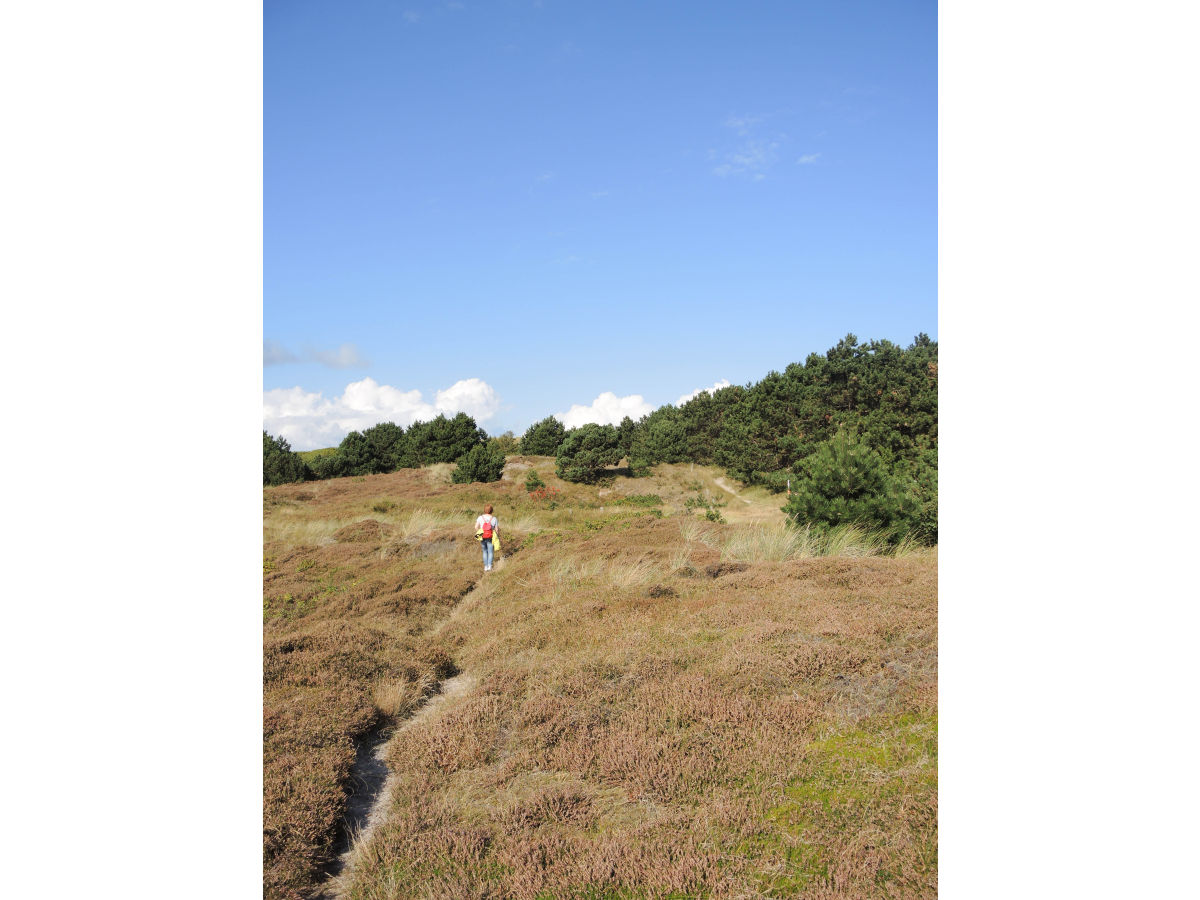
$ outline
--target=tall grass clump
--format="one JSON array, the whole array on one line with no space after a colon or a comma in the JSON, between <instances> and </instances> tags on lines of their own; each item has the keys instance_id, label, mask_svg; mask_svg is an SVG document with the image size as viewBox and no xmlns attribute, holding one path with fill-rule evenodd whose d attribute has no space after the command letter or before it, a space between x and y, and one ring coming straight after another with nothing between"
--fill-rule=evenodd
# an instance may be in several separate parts
<instances>
[{"instance_id":1,"label":"tall grass clump","mask_svg":"<svg viewBox=\"0 0 1200 900\"><path fill-rule=\"evenodd\" d=\"M452 512L440 511L419 508L412 511L398 521L399 532L404 537L424 535L438 529L452 526L458 524L467 527L471 524L469 520Z\"/></svg>"},{"instance_id":2,"label":"tall grass clump","mask_svg":"<svg viewBox=\"0 0 1200 900\"><path fill-rule=\"evenodd\" d=\"M722 559L746 562L779 561L816 555L814 543L809 529L798 529L782 524L757 524L737 527L730 533L721 549Z\"/></svg>"},{"instance_id":3,"label":"tall grass clump","mask_svg":"<svg viewBox=\"0 0 1200 900\"><path fill-rule=\"evenodd\" d=\"M697 542L711 548L716 548L720 540L719 531L710 524L703 520L689 518L680 519L679 526L681 535L686 543Z\"/></svg>"},{"instance_id":4,"label":"tall grass clump","mask_svg":"<svg viewBox=\"0 0 1200 900\"><path fill-rule=\"evenodd\" d=\"M318 546L333 542L335 533L346 525L346 521L334 519L306 519L284 518L282 512L264 521L263 532L264 543L279 542L289 547Z\"/></svg>"},{"instance_id":5,"label":"tall grass clump","mask_svg":"<svg viewBox=\"0 0 1200 900\"><path fill-rule=\"evenodd\" d=\"M812 534L819 549L818 555L855 558L885 555L889 549L888 535L884 532L870 530L854 524L848 524L825 529L812 530Z\"/></svg>"},{"instance_id":6,"label":"tall grass clump","mask_svg":"<svg viewBox=\"0 0 1200 900\"><path fill-rule=\"evenodd\" d=\"M690 550L685 544L672 551L670 558L670 570L674 572L682 569L690 563Z\"/></svg>"},{"instance_id":7,"label":"tall grass clump","mask_svg":"<svg viewBox=\"0 0 1200 900\"><path fill-rule=\"evenodd\" d=\"M549 569L552 579L560 586L568 587L577 585L581 582L598 577L603 569L603 560L596 558L584 559L572 556L565 556L557 558L551 562Z\"/></svg>"},{"instance_id":8,"label":"tall grass clump","mask_svg":"<svg viewBox=\"0 0 1200 900\"><path fill-rule=\"evenodd\" d=\"M721 549L721 559L750 563L819 557L846 557L853 558L883 556L901 558L929 553L930 549L913 537L905 537L893 546L889 532L849 524L833 527L822 527L764 524L733 526Z\"/></svg>"},{"instance_id":9,"label":"tall grass clump","mask_svg":"<svg viewBox=\"0 0 1200 900\"><path fill-rule=\"evenodd\" d=\"M647 557L643 557L631 562L625 562L611 561L607 568L607 580L612 584L618 587L627 589L643 586L660 574L659 567L653 560Z\"/></svg>"}]
</instances>

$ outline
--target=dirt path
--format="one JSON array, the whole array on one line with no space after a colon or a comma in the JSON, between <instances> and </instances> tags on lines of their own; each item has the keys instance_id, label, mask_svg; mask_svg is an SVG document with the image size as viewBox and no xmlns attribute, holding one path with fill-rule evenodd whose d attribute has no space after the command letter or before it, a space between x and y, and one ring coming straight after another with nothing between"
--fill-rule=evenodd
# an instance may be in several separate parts
<instances>
[{"instance_id":1,"label":"dirt path","mask_svg":"<svg viewBox=\"0 0 1200 900\"><path fill-rule=\"evenodd\" d=\"M727 492L733 495L744 503L749 505L753 502L751 500L740 496L737 491L728 485L723 478L718 476L714 478L714 483Z\"/></svg>"},{"instance_id":2,"label":"dirt path","mask_svg":"<svg viewBox=\"0 0 1200 900\"><path fill-rule=\"evenodd\" d=\"M354 860L360 848L367 845L386 818L397 777L388 768L386 762L391 743L397 736L438 716L446 703L471 691L477 681L472 674L461 672L455 676L441 681L419 709L385 738L379 732L360 743L351 778L352 786L344 816L350 835L347 849L339 857L333 872L322 886L309 896L309 900L341 900L348 896L354 873ZM457 603L433 631L439 631L451 618L483 599L475 596L487 582L481 581Z\"/></svg>"}]
</instances>

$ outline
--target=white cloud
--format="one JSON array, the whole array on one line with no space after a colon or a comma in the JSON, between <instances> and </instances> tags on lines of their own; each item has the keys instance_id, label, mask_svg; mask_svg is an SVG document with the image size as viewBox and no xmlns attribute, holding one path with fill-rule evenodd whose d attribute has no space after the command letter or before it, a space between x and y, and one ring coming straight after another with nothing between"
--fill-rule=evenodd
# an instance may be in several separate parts
<instances>
[{"instance_id":1,"label":"white cloud","mask_svg":"<svg viewBox=\"0 0 1200 900\"><path fill-rule=\"evenodd\" d=\"M588 423L618 425L624 416L628 415L635 421L653 411L654 407L645 401L642 395L634 394L619 398L612 392L604 392L597 397L590 406L574 404L567 412L553 414L569 429Z\"/></svg>"},{"instance_id":2,"label":"white cloud","mask_svg":"<svg viewBox=\"0 0 1200 900\"><path fill-rule=\"evenodd\" d=\"M814 153L812 154L807 154L803 155L796 160L796 164L801 165L815 163L821 154L819 153Z\"/></svg>"},{"instance_id":3,"label":"white cloud","mask_svg":"<svg viewBox=\"0 0 1200 900\"><path fill-rule=\"evenodd\" d=\"M681 396L676 402L676 406L681 406L694 398L704 391L712 394L721 389L732 385L727 379L721 379L708 388L699 388L687 394Z\"/></svg>"},{"instance_id":4,"label":"white cloud","mask_svg":"<svg viewBox=\"0 0 1200 900\"><path fill-rule=\"evenodd\" d=\"M451 415L460 411L472 416L478 422L485 421L490 418L499 410L501 402L500 395L489 385L477 377L458 381L452 387L436 392L435 405L439 411Z\"/></svg>"},{"instance_id":5,"label":"white cloud","mask_svg":"<svg viewBox=\"0 0 1200 900\"><path fill-rule=\"evenodd\" d=\"M492 417L500 408L501 398L491 386L477 378L461 380L450 387L437 392L432 403L425 401L419 390L404 391L388 385L381 385L369 377L348 385L340 397L327 399L319 392L308 392L300 387L265 391L263 395L263 427L273 435L286 438L295 450L303 450L336 445L352 430L363 430L386 420L407 427L417 420L427 421L441 414L451 416L463 411L481 423Z\"/></svg>"}]
</instances>

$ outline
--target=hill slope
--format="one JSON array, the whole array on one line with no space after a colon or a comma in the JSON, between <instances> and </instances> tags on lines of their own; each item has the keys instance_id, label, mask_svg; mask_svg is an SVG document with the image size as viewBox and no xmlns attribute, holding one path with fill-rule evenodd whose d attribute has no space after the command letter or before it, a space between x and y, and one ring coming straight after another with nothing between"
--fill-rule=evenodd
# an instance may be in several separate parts
<instances>
[{"instance_id":1,"label":"hill slope","mask_svg":"<svg viewBox=\"0 0 1200 900\"><path fill-rule=\"evenodd\" d=\"M446 467L265 489L264 558L265 695L264 784L267 895L286 898L311 892L331 861L356 739L377 724L400 725L451 675L469 687L398 732L387 750L395 787L381 823L357 849L342 888L349 897L642 897L836 896L927 897L936 895L937 670L936 550L887 558L872 555L860 536L843 533L831 556L812 557L814 546L782 528L779 497L723 480L719 469L665 465L648 479L615 478L590 488L558 481L549 458L513 457L499 485L449 485ZM506 559L485 579L470 525L485 501L496 506ZM532 466L557 494L532 499L521 483ZM689 508L713 509L728 522L709 522Z\"/></svg>"}]
</instances>

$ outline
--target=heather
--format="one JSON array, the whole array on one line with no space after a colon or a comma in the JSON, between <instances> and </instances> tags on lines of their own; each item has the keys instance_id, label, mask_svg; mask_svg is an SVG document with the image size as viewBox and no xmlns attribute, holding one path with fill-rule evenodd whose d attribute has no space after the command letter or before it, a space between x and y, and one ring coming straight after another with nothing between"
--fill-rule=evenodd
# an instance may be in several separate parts
<instances>
[{"instance_id":1,"label":"heather","mask_svg":"<svg viewBox=\"0 0 1200 900\"><path fill-rule=\"evenodd\" d=\"M395 732L387 756L396 781L380 828L353 849L352 866L335 888L350 897L930 897L937 892L937 550L854 524L796 528L767 486L731 482L719 467L663 463L642 479L602 471L593 484L565 481L547 456L510 456L499 482L454 484L451 464L264 489L264 881L267 897L304 897L326 882L357 741L372 728ZM497 507L505 558L485 579L471 525L485 501ZM453 675L469 685L428 716L412 717Z\"/></svg>"}]
</instances>

